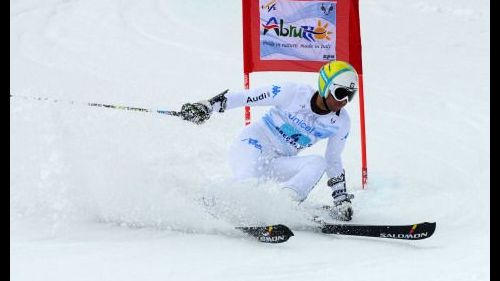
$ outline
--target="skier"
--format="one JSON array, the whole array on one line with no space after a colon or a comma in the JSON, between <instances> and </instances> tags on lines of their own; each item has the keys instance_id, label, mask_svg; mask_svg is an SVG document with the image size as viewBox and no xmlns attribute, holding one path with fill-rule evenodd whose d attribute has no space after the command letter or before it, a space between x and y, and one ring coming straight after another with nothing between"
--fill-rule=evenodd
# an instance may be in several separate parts
<instances>
[{"instance_id":1,"label":"skier","mask_svg":"<svg viewBox=\"0 0 500 281\"><path fill-rule=\"evenodd\" d=\"M299 202L304 201L326 171L328 178L327 185L332 189L333 205L329 209L332 216L338 219L348 221L352 219L353 211L351 200L355 196L347 193L345 175L341 156L350 128L350 118L344 106L352 100L358 89L358 74L349 63L341 61L333 61L324 65L319 72L318 89L313 89L310 85L287 82L249 90L237 91L225 91L210 99L183 105L180 112L183 119L200 125L210 118L213 111L221 113L226 110L244 106L273 106L261 119L244 128L231 146L229 153L229 164L233 170L234 178L240 180L251 178L273 179L283 187L289 189L294 199ZM325 157L314 155L298 156L299 152L313 145L321 139L328 139Z\"/></svg>"}]
</instances>

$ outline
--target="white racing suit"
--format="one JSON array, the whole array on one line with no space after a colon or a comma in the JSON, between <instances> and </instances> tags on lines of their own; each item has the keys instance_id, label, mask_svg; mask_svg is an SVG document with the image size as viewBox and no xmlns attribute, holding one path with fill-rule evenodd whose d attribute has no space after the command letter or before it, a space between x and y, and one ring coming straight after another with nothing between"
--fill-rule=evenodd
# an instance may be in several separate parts
<instances>
[{"instance_id":1,"label":"white racing suit","mask_svg":"<svg viewBox=\"0 0 500 281\"><path fill-rule=\"evenodd\" d=\"M343 166L341 156L350 128L350 119L346 109L321 115L311 110L312 97L317 91L308 85L292 83L281 83L259 88L234 92L230 91L226 95L226 109L230 109L245 106L273 106L260 120L249 126L245 127L230 147L229 156L229 163L233 171L235 179L240 180L250 178L262 178L271 179L279 182L282 187L291 189L296 192L295 200L304 201L325 172L329 178L343 176ZM323 139L328 139L327 149L324 157L317 155L298 156L299 152L313 145ZM218 111L217 105L214 105L214 111Z\"/></svg>"}]
</instances>

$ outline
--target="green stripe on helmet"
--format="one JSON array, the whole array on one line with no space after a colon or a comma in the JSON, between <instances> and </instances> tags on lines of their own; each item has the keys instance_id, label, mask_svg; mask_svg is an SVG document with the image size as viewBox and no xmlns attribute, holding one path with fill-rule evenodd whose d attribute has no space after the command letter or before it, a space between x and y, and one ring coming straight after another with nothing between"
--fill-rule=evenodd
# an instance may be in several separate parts
<instances>
[{"instance_id":1,"label":"green stripe on helmet","mask_svg":"<svg viewBox=\"0 0 500 281\"><path fill-rule=\"evenodd\" d=\"M353 71L354 70L350 67L347 67L339 70L334 73L332 77L329 78L326 74L324 70L324 67L322 67L322 69L320 71L320 78L324 80L325 84L325 86L322 90L321 87L320 82L318 82L319 95L326 98L328 90L334 78L341 74L342 73L349 71Z\"/></svg>"}]
</instances>

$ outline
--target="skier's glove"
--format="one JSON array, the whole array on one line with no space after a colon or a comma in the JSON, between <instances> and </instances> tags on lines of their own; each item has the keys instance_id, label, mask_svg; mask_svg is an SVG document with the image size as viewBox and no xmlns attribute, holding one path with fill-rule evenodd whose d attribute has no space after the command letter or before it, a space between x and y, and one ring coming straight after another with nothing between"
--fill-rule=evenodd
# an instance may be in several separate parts
<instances>
[{"instance_id":1,"label":"skier's glove","mask_svg":"<svg viewBox=\"0 0 500 281\"><path fill-rule=\"evenodd\" d=\"M212 112L212 108L211 104L207 101L202 101L194 103L187 103L182 106L180 113L181 119L192 122L199 125L203 123L210 118Z\"/></svg>"},{"instance_id":2,"label":"skier's glove","mask_svg":"<svg viewBox=\"0 0 500 281\"><path fill-rule=\"evenodd\" d=\"M197 124L201 124L210 118L212 112L216 111L221 113L225 111L227 99L225 95L228 91L227 89L216 96L208 100L201 101L194 103L187 103L183 105L181 109L180 114L183 120L189 121Z\"/></svg>"},{"instance_id":3,"label":"skier's glove","mask_svg":"<svg viewBox=\"0 0 500 281\"><path fill-rule=\"evenodd\" d=\"M345 201L349 201L354 198L354 194L348 194L346 188L345 173L343 172L339 176L330 178L327 183L330 188L331 186L332 192L333 190L332 195L334 203L334 205L338 205Z\"/></svg>"},{"instance_id":4,"label":"skier's glove","mask_svg":"<svg viewBox=\"0 0 500 281\"><path fill-rule=\"evenodd\" d=\"M229 90L227 89L225 90L216 96L208 100L214 111L216 111L220 113L222 113L224 112L226 108L227 98L225 95Z\"/></svg>"}]
</instances>

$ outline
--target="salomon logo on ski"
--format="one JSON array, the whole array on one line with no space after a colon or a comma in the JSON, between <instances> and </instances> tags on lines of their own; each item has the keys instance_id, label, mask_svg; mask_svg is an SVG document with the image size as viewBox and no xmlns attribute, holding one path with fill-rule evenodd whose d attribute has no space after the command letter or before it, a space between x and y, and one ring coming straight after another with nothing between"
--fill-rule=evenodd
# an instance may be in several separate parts
<instances>
[{"instance_id":1,"label":"salomon logo on ski","mask_svg":"<svg viewBox=\"0 0 500 281\"><path fill-rule=\"evenodd\" d=\"M280 243L285 242L292 236L294 236L293 232L285 225L278 224L278 225L261 226L247 227L236 227L236 229L240 230L258 239L258 241L266 243Z\"/></svg>"},{"instance_id":2,"label":"salomon logo on ski","mask_svg":"<svg viewBox=\"0 0 500 281\"><path fill-rule=\"evenodd\" d=\"M428 237L428 233L426 231L425 233L409 234L399 234L391 233L381 233L380 236L382 238L402 239L410 240L423 239Z\"/></svg>"},{"instance_id":3,"label":"salomon logo on ski","mask_svg":"<svg viewBox=\"0 0 500 281\"><path fill-rule=\"evenodd\" d=\"M258 241L269 243L277 243L284 242L289 239L287 237L283 235L278 235L280 236L264 236L257 238L260 240Z\"/></svg>"}]
</instances>

